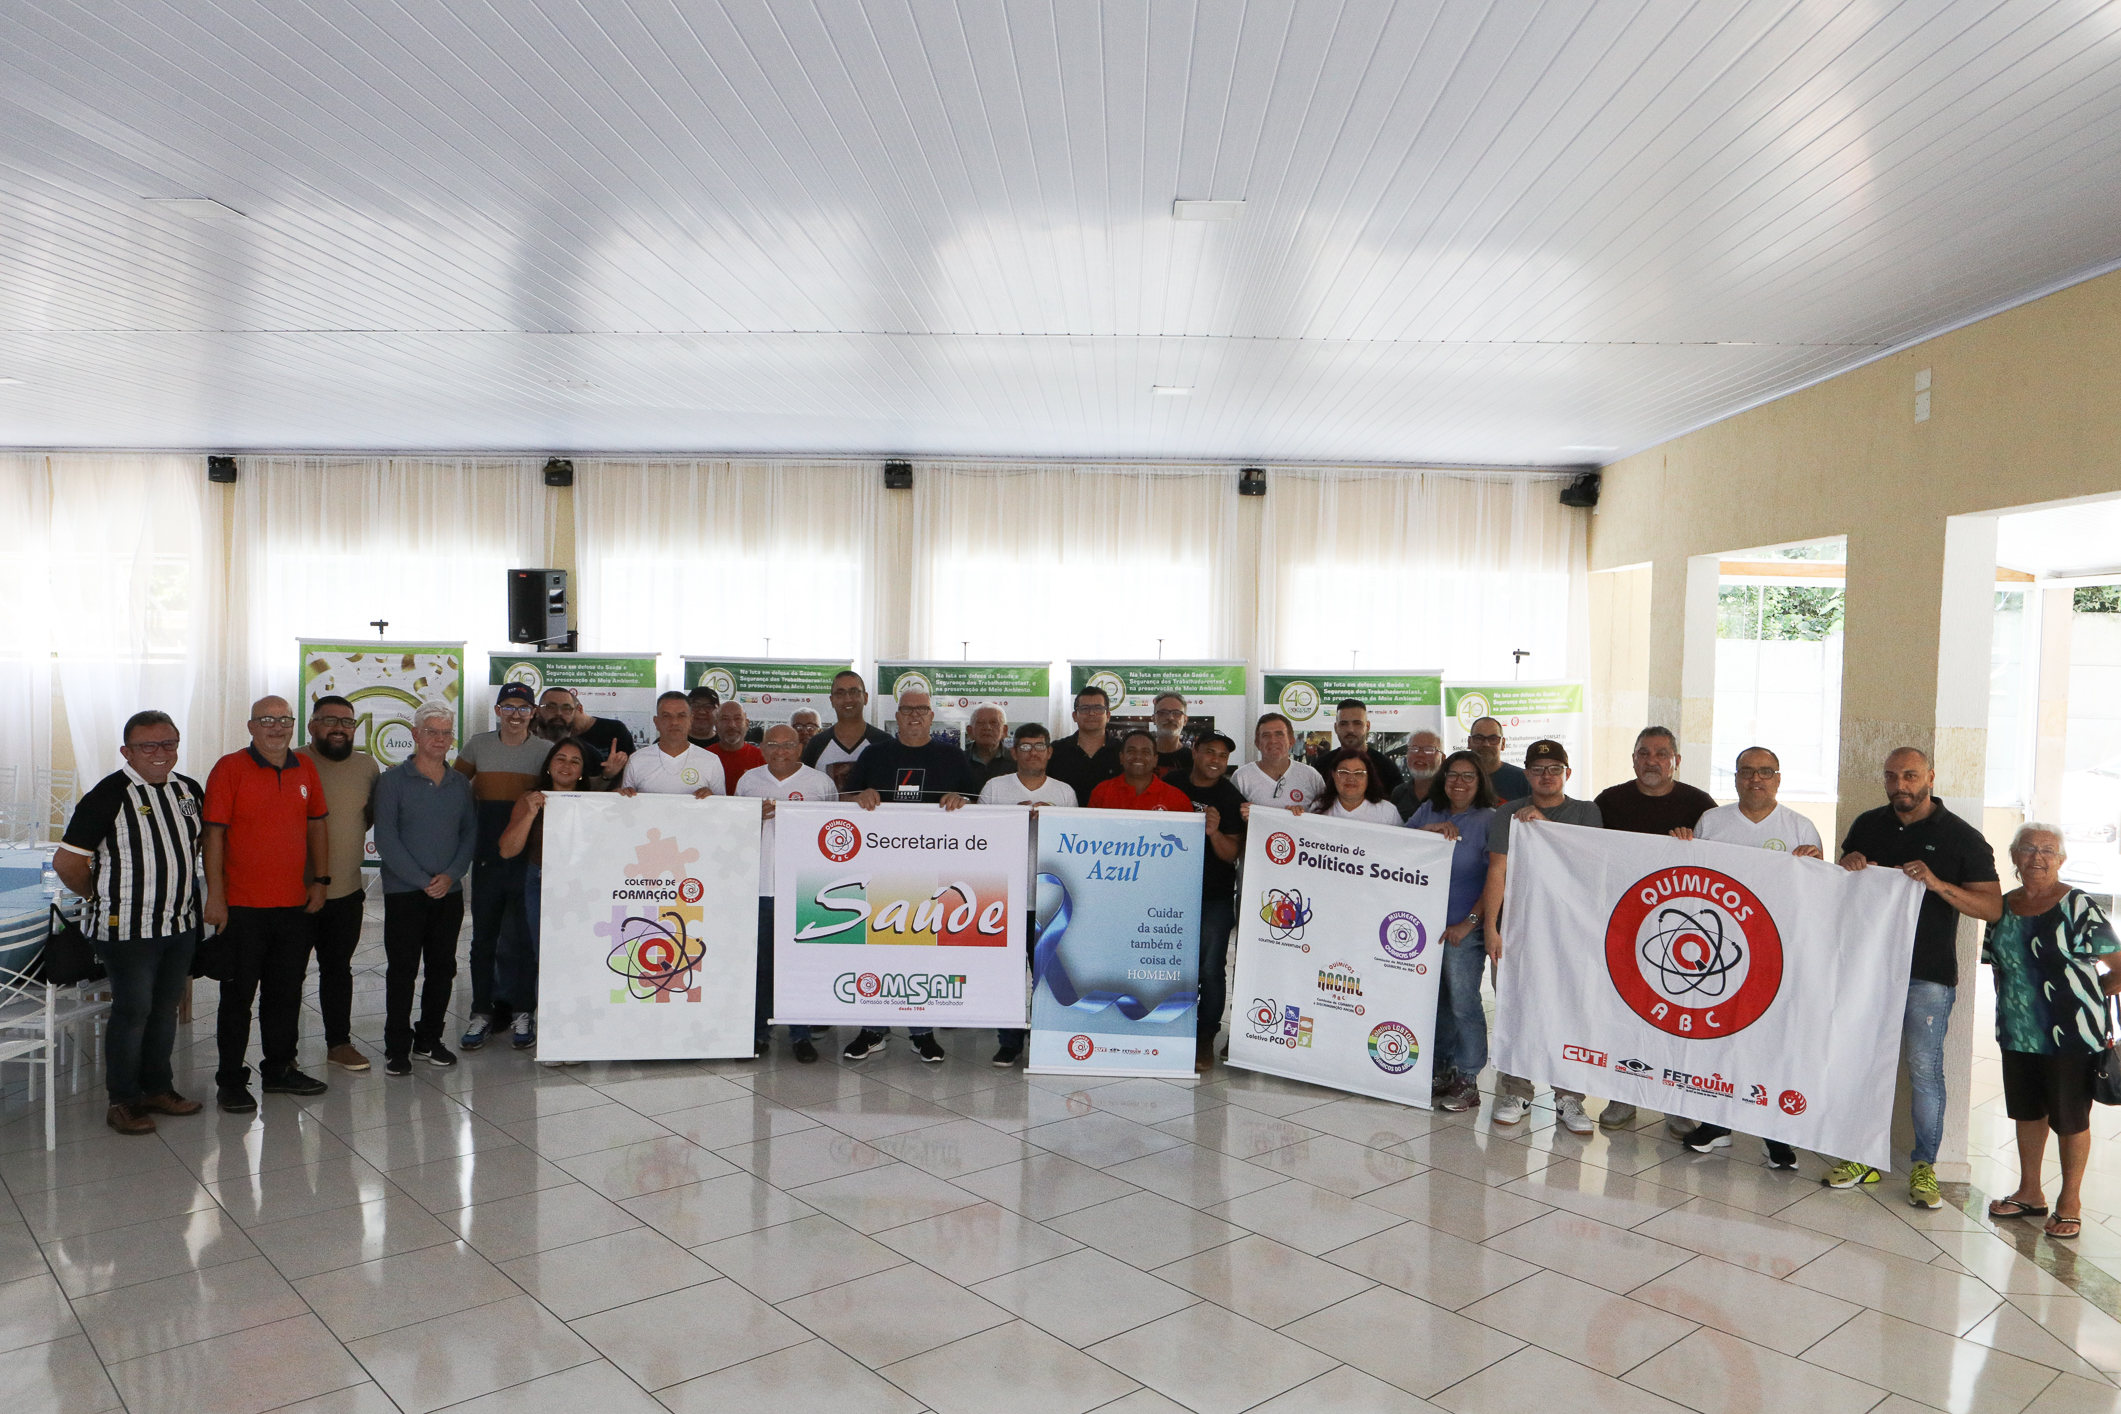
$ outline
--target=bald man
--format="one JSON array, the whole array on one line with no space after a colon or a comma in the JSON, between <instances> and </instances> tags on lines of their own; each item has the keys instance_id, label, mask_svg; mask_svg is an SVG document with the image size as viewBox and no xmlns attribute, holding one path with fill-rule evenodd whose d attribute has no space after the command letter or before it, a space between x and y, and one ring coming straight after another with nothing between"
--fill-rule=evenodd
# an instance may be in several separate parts
<instances>
[{"instance_id":1,"label":"bald man","mask_svg":"<svg viewBox=\"0 0 2121 1414\"><path fill-rule=\"evenodd\" d=\"M224 942L218 1020L217 1101L222 1111L241 1114L256 1111L246 1059L255 1000L263 1055L259 1069L264 1092L305 1096L323 1093L328 1086L296 1068L301 999L313 938L313 915L323 908L330 884L327 810L321 780L309 758L290 750L297 719L285 698L270 695L254 703L247 723L251 744L218 760L207 781L204 817L205 922L221 932Z\"/></svg>"}]
</instances>

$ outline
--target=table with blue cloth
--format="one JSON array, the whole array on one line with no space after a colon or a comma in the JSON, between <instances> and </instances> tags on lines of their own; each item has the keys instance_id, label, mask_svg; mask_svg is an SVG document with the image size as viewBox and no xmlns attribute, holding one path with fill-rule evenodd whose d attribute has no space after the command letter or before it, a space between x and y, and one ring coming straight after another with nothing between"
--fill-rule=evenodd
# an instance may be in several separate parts
<instances>
[{"instance_id":1,"label":"table with blue cloth","mask_svg":"<svg viewBox=\"0 0 2121 1414\"><path fill-rule=\"evenodd\" d=\"M78 919L83 900L62 888L55 896L45 893L44 876L51 854L33 849L0 850L0 971L19 973L27 969L50 936L50 906L56 902L67 917Z\"/></svg>"}]
</instances>

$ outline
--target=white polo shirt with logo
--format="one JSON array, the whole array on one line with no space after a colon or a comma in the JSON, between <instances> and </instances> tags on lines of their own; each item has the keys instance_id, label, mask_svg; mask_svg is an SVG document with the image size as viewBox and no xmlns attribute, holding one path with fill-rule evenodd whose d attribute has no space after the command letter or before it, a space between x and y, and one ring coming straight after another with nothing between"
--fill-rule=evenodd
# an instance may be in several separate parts
<instances>
[{"instance_id":1,"label":"white polo shirt with logo","mask_svg":"<svg viewBox=\"0 0 2121 1414\"><path fill-rule=\"evenodd\" d=\"M838 789L831 777L817 767L801 766L786 780L776 779L769 766L758 766L746 771L737 784L735 796L778 801L837 802ZM760 844L760 898L773 898L775 890L775 820L763 820Z\"/></svg>"},{"instance_id":2,"label":"white polo shirt with logo","mask_svg":"<svg viewBox=\"0 0 2121 1414\"><path fill-rule=\"evenodd\" d=\"M631 754L624 769L621 785L646 794L675 794L692 795L705 786L716 794L728 794L723 769L718 757L698 746L689 744L684 752L676 756L668 755L659 744L652 743Z\"/></svg>"},{"instance_id":3,"label":"white polo shirt with logo","mask_svg":"<svg viewBox=\"0 0 2121 1414\"><path fill-rule=\"evenodd\" d=\"M1821 837L1810 820L1780 803L1761 821L1756 823L1747 819L1737 803L1717 807L1704 813L1692 830L1696 839L1788 852L1807 846L1817 849L1822 847Z\"/></svg>"},{"instance_id":4,"label":"white polo shirt with logo","mask_svg":"<svg viewBox=\"0 0 2121 1414\"><path fill-rule=\"evenodd\" d=\"M1320 810L1327 794L1323 777L1316 769L1300 761L1292 760L1279 781L1268 775L1256 761L1245 762L1230 773L1231 783L1248 803L1285 809L1295 807L1308 811Z\"/></svg>"}]
</instances>

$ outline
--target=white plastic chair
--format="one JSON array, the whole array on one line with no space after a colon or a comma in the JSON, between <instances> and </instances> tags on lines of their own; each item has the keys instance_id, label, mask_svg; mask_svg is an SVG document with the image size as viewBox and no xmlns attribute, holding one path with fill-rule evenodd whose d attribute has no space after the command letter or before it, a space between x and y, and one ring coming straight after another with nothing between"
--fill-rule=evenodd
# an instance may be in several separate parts
<instances>
[{"instance_id":1,"label":"white plastic chair","mask_svg":"<svg viewBox=\"0 0 2121 1414\"><path fill-rule=\"evenodd\" d=\"M11 1062L43 1067L46 1148L56 1148L56 1072L62 1040L77 1024L92 1022L112 1010L112 999L87 993L97 982L61 986L38 979L33 973L44 948L43 938L34 934L25 940L0 939L0 1064Z\"/></svg>"}]
</instances>

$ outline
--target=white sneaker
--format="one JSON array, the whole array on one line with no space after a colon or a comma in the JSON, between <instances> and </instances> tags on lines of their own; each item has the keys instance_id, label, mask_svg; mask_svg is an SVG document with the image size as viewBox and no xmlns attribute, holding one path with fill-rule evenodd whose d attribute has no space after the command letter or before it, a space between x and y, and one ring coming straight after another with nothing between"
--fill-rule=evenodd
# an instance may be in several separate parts
<instances>
[{"instance_id":1,"label":"white sneaker","mask_svg":"<svg viewBox=\"0 0 2121 1414\"><path fill-rule=\"evenodd\" d=\"M1498 1096L1493 1105L1492 1112L1492 1119L1494 1123L1505 1125L1515 1124L1523 1121L1529 1111L1529 1101L1515 1096Z\"/></svg>"},{"instance_id":2,"label":"white sneaker","mask_svg":"<svg viewBox=\"0 0 2121 1414\"><path fill-rule=\"evenodd\" d=\"M1583 1109L1581 1101L1572 1097L1564 1097L1559 1100L1557 1108L1561 1122L1572 1134L1587 1134L1592 1132L1595 1126L1592 1120Z\"/></svg>"}]
</instances>

